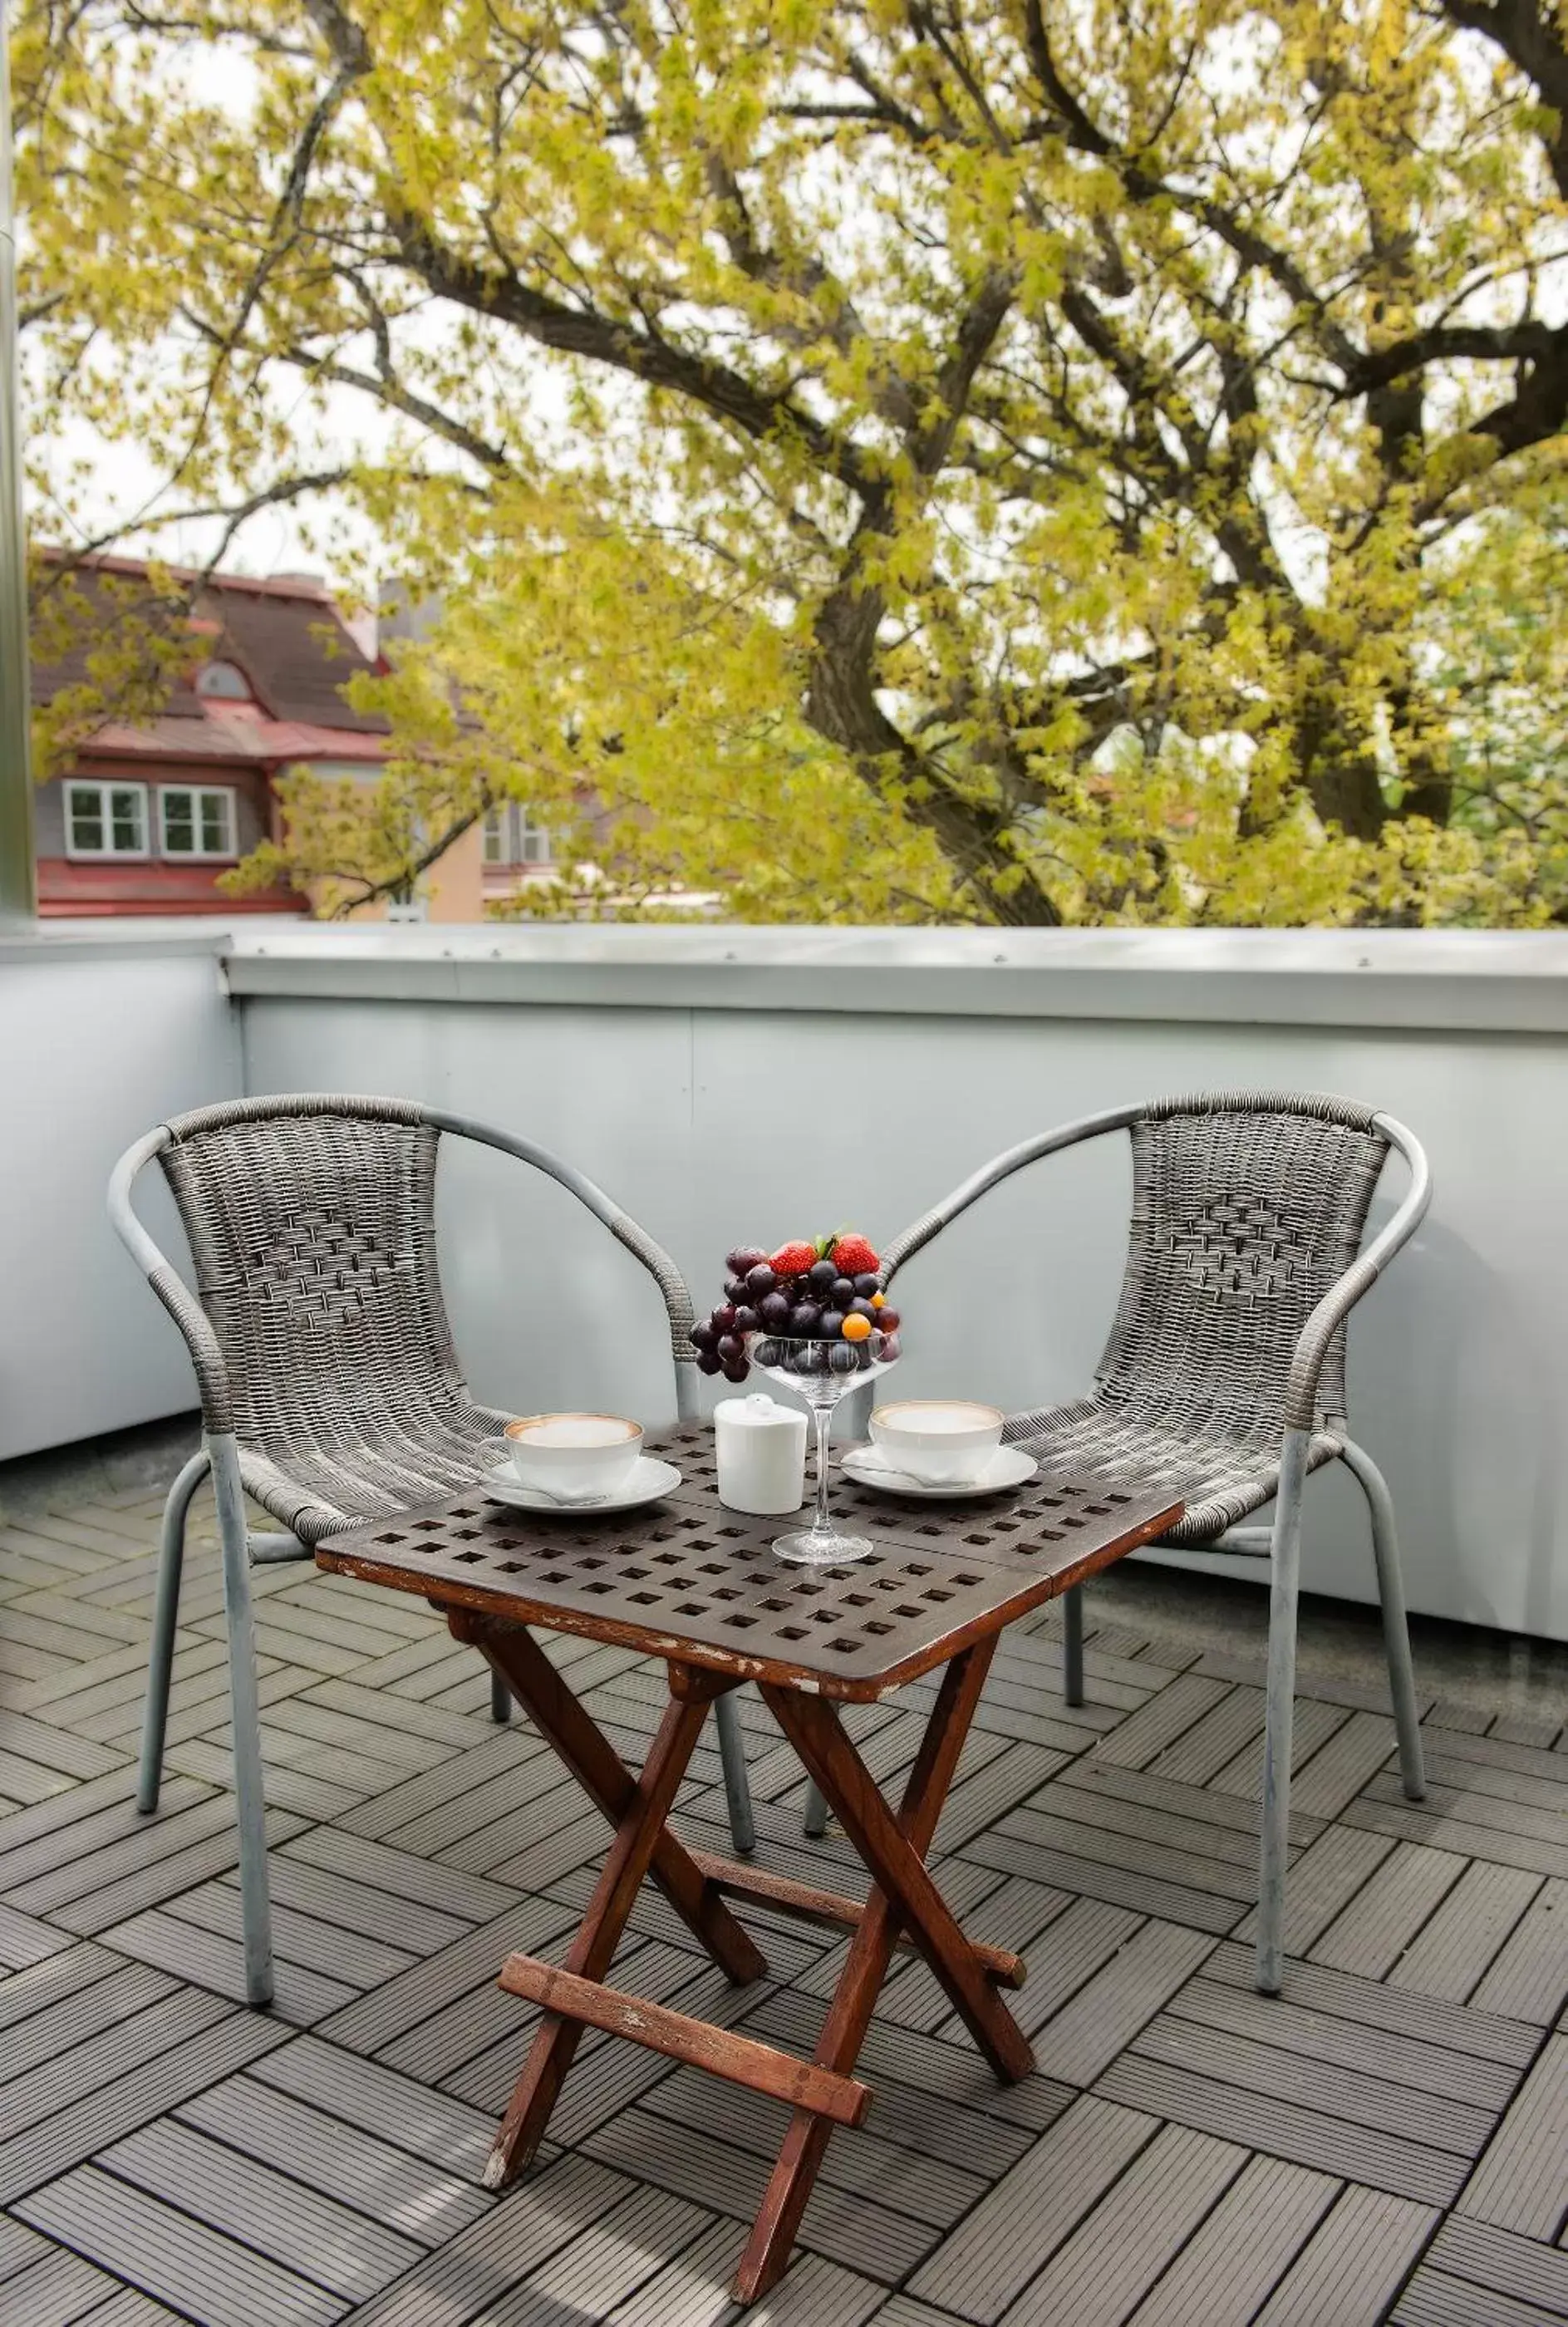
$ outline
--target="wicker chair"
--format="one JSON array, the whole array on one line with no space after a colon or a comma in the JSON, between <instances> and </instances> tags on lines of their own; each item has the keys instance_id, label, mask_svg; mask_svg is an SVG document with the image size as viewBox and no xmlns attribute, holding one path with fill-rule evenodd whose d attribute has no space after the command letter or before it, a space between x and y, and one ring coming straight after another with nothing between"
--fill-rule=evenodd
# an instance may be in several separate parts
<instances>
[{"instance_id":1,"label":"wicker chair","mask_svg":"<svg viewBox=\"0 0 1568 2327\"><path fill-rule=\"evenodd\" d=\"M551 1176L579 1200L657 1280L669 1321L677 1415L695 1413L691 1296L668 1255L593 1183L544 1149L467 1119L397 1099L307 1096L253 1098L209 1107L166 1121L131 1147L116 1166L108 1191L111 1220L187 1341L201 1388L204 1446L175 1480L165 1508L136 1802L145 1813L157 1808L188 1507L210 1471L219 1521L229 1642L247 1997L266 2005L274 1990L256 1667L248 1575L250 1562L307 1558L324 1536L427 1500L476 1479L481 1444L511 1418L471 1398L451 1341L437 1271L434 1200L439 1141L445 1134L491 1145ZM197 1276L193 1294L134 1216L130 1193L137 1173L155 1156L173 1189ZM754 1846L743 1754L733 1698L717 1700L719 1736L736 1846ZM246 1494L282 1522L285 1533L256 1534L247 1528ZM498 1682L491 1711L504 1720L510 1707Z\"/></svg>"},{"instance_id":2,"label":"wicker chair","mask_svg":"<svg viewBox=\"0 0 1568 2327\"><path fill-rule=\"evenodd\" d=\"M992 1188L1036 1160L1114 1130L1129 1132L1134 1170L1129 1256L1117 1313L1088 1398L1010 1417L1004 1438L1079 1476L1133 1474L1180 1495L1188 1508L1166 1542L1272 1560L1256 1977L1265 1993L1280 1988L1302 1488L1306 1473L1339 1459L1355 1474L1367 1500L1405 1791L1414 1800L1424 1796L1421 1740L1391 1498L1380 1472L1346 1431L1344 1323L1350 1310L1414 1233L1430 1201L1427 1162L1413 1135L1389 1117L1330 1096L1246 1092L1164 1100L1113 1110L1027 1141L986 1164L891 1245L883 1266L887 1279ZM1360 1251L1371 1197L1391 1149L1405 1158L1411 1185L1386 1226ZM1072 1591L1064 1603L1068 1701L1082 1699L1082 1593ZM1275 1499L1273 1528L1236 1529L1236 1522Z\"/></svg>"}]
</instances>

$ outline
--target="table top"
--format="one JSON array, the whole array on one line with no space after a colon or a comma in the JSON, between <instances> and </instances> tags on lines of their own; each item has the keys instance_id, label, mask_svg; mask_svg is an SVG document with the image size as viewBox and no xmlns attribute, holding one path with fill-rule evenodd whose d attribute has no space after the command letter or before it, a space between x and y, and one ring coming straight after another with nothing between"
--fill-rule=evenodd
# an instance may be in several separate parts
<instances>
[{"instance_id":1,"label":"table top","mask_svg":"<svg viewBox=\"0 0 1568 2327\"><path fill-rule=\"evenodd\" d=\"M768 1679L843 1700L872 1700L930 1669L1172 1526L1182 1511L1164 1491L1129 1480L1118 1490L1047 1469L1022 1488L959 1501L882 1497L835 1473L835 1516L874 1541L873 1555L845 1567L806 1568L779 1562L770 1546L791 1520L735 1514L718 1502L712 1428L694 1425L648 1437L645 1451L677 1463L684 1481L667 1498L631 1512L547 1519L497 1504L479 1487L325 1539L315 1554L322 1568L422 1594L434 1603L596 1639L744 1678Z\"/></svg>"}]
</instances>

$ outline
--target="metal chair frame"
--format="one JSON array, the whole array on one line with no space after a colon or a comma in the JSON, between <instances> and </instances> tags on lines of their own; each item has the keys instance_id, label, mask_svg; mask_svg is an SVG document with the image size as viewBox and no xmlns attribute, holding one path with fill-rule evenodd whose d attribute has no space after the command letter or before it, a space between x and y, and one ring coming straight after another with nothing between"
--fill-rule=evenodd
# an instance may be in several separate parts
<instances>
[{"instance_id":1,"label":"metal chair frame","mask_svg":"<svg viewBox=\"0 0 1568 2327\"><path fill-rule=\"evenodd\" d=\"M1339 1459L1356 1478L1367 1500L1405 1793L1414 1801L1425 1797L1422 1744L1392 1500L1386 1483L1371 1457L1348 1435L1343 1413L1343 1331L1349 1313L1414 1233L1431 1201L1431 1173L1414 1135L1394 1118L1340 1099L1311 1094L1233 1093L1125 1106L1077 1120L1014 1146L969 1177L891 1244L883 1261L884 1283L988 1192L1029 1164L1115 1131L1126 1130L1134 1143L1179 1117L1312 1118L1382 1146L1364 1185L1367 1204L1390 1151L1397 1151L1409 1168L1410 1186L1386 1224L1317 1299L1296 1335L1280 1411L1265 1418L1279 1432L1277 1481L1260 1475L1256 1443L1237 1442L1238 1476L1231 1493L1237 1518L1274 1499L1273 1527L1244 1528L1192 1515L1164 1541L1173 1548L1197 1543L1207 1552L1268 1559L1271 1581L1255 1977L1260 1991L1278 1993L1282 1978L1302 1500L1307 1472ZM1083 1611L1080 1587L1064 1598L1064 1695L1070 1705L1083 1698ZM1122 1304L1096 1379L1101 1385L1125 1328L1132 1322L1141 1221L1136 1197ZM1054 1417L1088 1415L1088 1407L1061 1406L1009 1419L1008 1439L1023 1442ZM807 1831L821 1832L824 1808L814 1789L807 1801ZM1318 1399L1327 1368L1337 1399L1336 1411L1322 1415Z\"/></svg>"},{"instance_id":2,"label":"metal chair frame","mask_svg":"<svg viewBox=\"0 0 1568 2327\"><path fill-rule=\"evenodd\" d=\"M359 1491L360 1513L331 1511L286 1477L286 1444L257 1449L238 1434L236 1390L229 1359L208 1304L213 1287L202 1283L201 1199L177 1168L181 1148L237 1127L305 1120L393 1125L489 1146L539 1170L569 1192L628 1248L658 1285L668 1318L678 1419L695 1420L697 1411L691 1295L671 1257L593 1182L546 1149L472 1119L401 1100L353 1096L309 1095L245 1098L170 1118L133 1145L116 1164L107 1191L110 1221L183 1336L198 1377L204 1442L172 1486L164 1508L136 1796L138 1810L154 1813L159 1796L188 1512L197 1489L210 1473L219 1519L227 1629L247 1998L257 2006L271 2003L275 1991L257 1686L249 1573L252 1564L309 1559L322 1533L387 1516L398 1504ZM157 1158L191 1233L200 1289L193 1292L135 1216L131 1195L138 1173ZM473 1427L473 1444L512 1417L471 1400L447 1332L433 1247L427 1263L431 1295L428 1350L451 1402L450 1420ZM754 1848L754 1830L742 1735L733 1695L724 1695L714 1706L733 1835L741 1854ZM246 1517L246 1492L290 1523L284 1533L253 1531ZM287 1430L289 1384L269 1384L275 1425ZM509 1692L492 1677L491 1711L498 1722L509 1717ZM424 1226L417 1190L408 1204L408 1230ZM405 1444L411 1458L422 1452L415 1423ZM397 1366L397 1352L388 1351L388 1374Z\"/></svg>"}]
</instances>

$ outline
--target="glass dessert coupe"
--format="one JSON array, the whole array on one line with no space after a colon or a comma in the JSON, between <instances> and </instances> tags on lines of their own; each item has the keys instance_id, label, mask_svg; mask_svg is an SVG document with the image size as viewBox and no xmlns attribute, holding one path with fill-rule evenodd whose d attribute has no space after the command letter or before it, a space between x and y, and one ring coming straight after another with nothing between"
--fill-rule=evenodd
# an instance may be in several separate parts
<instances>
[{"instance_id":1,"label":"glass dessert coupe","mask_svg":"<svg viewBox=\"0 0 1568 2327\"><path fill-rule=\"evenodd\" d=\"M747 1337L747 1357L770 1379L802 1398L812 1414L816 1436L816 1508L810 1528L777 1538L772 1547L779 1557L791 1564L830 1566L866 1558L875 1547L871 1538L838 1532L829 1511L830 1437L834 1408L844 1396L888 1371L901 1355L897 1335L873 1328L859 1341L793 1337L760 1332Z\"/></svg>"}]
</instances>

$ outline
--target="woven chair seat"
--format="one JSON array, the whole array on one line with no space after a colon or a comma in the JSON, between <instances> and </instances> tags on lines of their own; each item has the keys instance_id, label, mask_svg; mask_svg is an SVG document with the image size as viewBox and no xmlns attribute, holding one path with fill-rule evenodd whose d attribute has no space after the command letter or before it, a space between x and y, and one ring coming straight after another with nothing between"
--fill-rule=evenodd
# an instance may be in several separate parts
<instances>
[{"instance_id":1,"label":"woven chair seat","mask_svg":"<svg viewBox=\"0 0 1568 2327\"><path fill-rule=\"evenodd\" d=\"M1011 1416L1003 1430L1003 1443L1022 1447L1052 1468L1070 1470L1076 1481L1105 1478L1125 1491L1129 1476L1186 1503L1185 1516L1162 1541L1186 1545L1207 1544L1271 1500L1278 1487L1281 1442L1277 1433L1248 1443L1161 1425L1156 1418L1138 1418L1093 1398ZM1343 1441L1322 1428L1311 1437L1308 1468L1315 1469L1339 1457Z\"/></svg>"},{"instance_id":2,"label":"woven chair seat","mask_svg":"<svg viewBox=\"0 0 1568 2327\"><path fill-rule=\"evenodd\" d=\"M387 1434L334 1444L290 1447L286 1472L265 1450L240 1443L238 1455L242 1481L250 1497L310 1547L332 1533L405 1510L474 1482L483 1466L482 1445L513 1418L509 1414L464 1404L430 1416L425 1426L398 1435Z\"/></svg>"}]
</instances>

